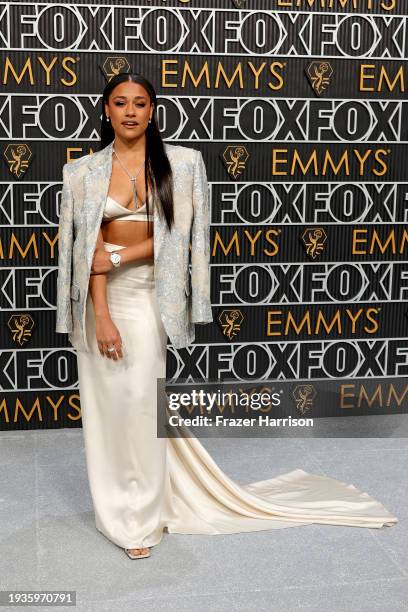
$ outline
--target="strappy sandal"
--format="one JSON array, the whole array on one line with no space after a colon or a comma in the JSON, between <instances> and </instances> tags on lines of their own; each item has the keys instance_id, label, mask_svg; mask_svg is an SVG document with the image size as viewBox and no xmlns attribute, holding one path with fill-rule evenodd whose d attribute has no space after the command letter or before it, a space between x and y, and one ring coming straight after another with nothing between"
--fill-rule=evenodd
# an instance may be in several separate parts
<instances>
[{"instance_id":1,"label":"strappy sandal","mask_svg":"<svg viewBox=\"0 0 408 612\"><path fill-rule=\"evenodd\" d=\"M127 555L130 559L137 559L146 558L150 556L151 555L151 551L150 550L146 553L142 554L134 554L130 553L130 550L132 549L126 549L126 548L124 549Z\"/></svg>"}]
</instances>

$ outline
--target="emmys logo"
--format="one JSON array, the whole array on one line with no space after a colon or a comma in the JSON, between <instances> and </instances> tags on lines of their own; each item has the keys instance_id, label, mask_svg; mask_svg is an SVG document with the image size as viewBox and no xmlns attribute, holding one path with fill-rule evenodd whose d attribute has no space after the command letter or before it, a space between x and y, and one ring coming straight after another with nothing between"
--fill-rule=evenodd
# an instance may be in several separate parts
<instances>
[{"instance_id":1,"label":"emmys logo","mask_svg":"<svg viewBox=\"0 0 408 612\"><path fill-rule=\"evenodd\" d=\"M234 3L235 7L239 9L244 7L246 3L246 0L233 0L233 5Z\"/></svg>"},{"instance_id":2,"label":"emmys logo","mask_svg":"<svg viewBox=\"0 0 408 612\"><path fill-rule=\"evenodd\" d=\"M218 316L218 320L221 325L224 335L231 341L240 331L242 322L244 318L240 310L235 309L233 310L223 310Z\"/></svg>"},{"instance_id":3,"label":"emmys logo","mask_svg":"<svg viewBox=\"0 0 408 612\"><path fill-rule=\"evenodd\" d=\"M30 148L25 144L8 144L3 154L7 162L10 171L15 177L19 179L26 171L29 165L32 155Z\"/></svg>"},{"instance_id":4,"label":"emmys logo","mask_svg":"<svg viewBox=\"0 0 408 612\"><path fill-rule=\"evenodd\" d=\"M312 259L316 259L318 255L320 255L324 247L324 243L326 242L327 238L325 231L321 228L307 228L304 232L302 236L302 240L306 248L306 252Z\"/></svg>"},{"instance_id":5,"label":"emmys logo","mask_svg":"<svg viewBox=\"0 0 408 612\"><path fill-rule=\"evenodd\" d=\"M235 179L240 175L245 168L246 163L249 157L249 154L247 150L243 145L239 145L235 146L230 145L226 147L226 148L222 156L227 168L227 170L231 177Z\"/></svg>"},{"instance_id":6,"label":"emmys logo","mask_svg":"<svg viewBox=\"0 0 408 612\"><path fill-rule=\"evenodd\" d=\"M312 408L313 402L316 395L316 392L313 385L299 385L295 387L292 393L295 400L297 409L302 415L306 412Z\"/></svg>"},{"instance_id":7,"label":"emmys logo","mask_svg":"<svg viewBox=\"0 0 408 612\"><path fill-rule=\"evenodd\" d=\"M108 57L103 64L102 70L106 76L108 81L109 81L116 75L121 73L130 71L130 65L126 58L122 56L118 57Z\"/></svg>"},{"instance_id":8,"label":"emmys logo","mask_svg":"<svg viewBox=\"0 0 408 612\"><path fill-rule=\"evenodd\" d=\"M12 315L8 321L8 325L13 335L13 341L21 346L31 338L31 332L34 326L34 322L30 315L26 314L20 315Z\"/></svg>"},{"instance_id":9,"label":"emmys logo","mask_svg":"<svg viewBox=\"0 0 408 612\"><path fill-rule=\"evenodd\" d=\"M326 61L322 62L318 62L314 61L306 68L306 72L310 81L312 88L316 94L320 95L329 86L333 70L330 64Z\"/></svg>"}]
</instances>

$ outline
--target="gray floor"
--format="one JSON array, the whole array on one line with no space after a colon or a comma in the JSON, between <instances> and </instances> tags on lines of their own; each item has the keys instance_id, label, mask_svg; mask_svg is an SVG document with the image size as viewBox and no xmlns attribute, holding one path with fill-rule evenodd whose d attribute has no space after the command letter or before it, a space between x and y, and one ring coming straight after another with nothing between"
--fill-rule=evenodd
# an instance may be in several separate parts
<instances>
[{"instance_id":1,"label":"gray floor","mask_svg":"<svg viewBox=\"0 0 408 612\"><path fill-rule=\"evenodd\" d=\"M135 610L174 610L203 611L262 610L364 611L408 611L408 438L254 439L201 439L225 473L241 483L268 478L300 467L309 472L328 475L353 484L378 499L400 519L394 527L379 529L318 525L234 535L200 536L166 534L149 559L132 561L118 548L96 531L87 480L82 430L63 430L0 432L0 524L1 530L0 589L26 589L76 590L77 610L104 612Z\"/></svg>"}]
</instances>

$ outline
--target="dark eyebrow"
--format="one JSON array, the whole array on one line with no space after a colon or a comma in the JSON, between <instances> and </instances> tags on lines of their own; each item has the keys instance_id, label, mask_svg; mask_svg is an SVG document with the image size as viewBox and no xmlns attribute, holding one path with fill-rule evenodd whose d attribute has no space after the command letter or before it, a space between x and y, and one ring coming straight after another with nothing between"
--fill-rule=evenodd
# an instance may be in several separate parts
<instances>
[{"instance_id":1,"label":"dark eyebrow","mask_svg":"<svg viewBox=\"0 0 408 612\"><path fill-rule=\"evenodd\" d=\"M142 96L135 96L134 99L139 99L146 100L146 97ZM122 96L124 95L120 96L114 96L114 98L126 98L126 96Z\"/></svg>"}]
</instances>

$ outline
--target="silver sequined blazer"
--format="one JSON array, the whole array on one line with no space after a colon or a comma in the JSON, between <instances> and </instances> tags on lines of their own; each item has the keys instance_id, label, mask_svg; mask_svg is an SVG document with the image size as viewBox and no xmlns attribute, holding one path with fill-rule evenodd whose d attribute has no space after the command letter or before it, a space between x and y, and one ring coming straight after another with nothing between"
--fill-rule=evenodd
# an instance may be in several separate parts
<instances>
[{"instance_id":1,"label":"silver sequined blazer","mask_svg":"<svg viewBox=\"0 0 408 612\"><path fill-rule=\"evenodd\" d=\"M162 321L170 341L175 348L184 348L195 340L195 323L209 323L213 321L210 298L210 278L209 267L210 251L208 186L204 162L200 151L192 148L164 143L165 149L172 168L174 185L174 226L169 232L164 216L158 206L154 206L153 215L154 245L154 271L156 292ZM68 334L69 341L76 350L89 351L85 330L85 311L92 260L105 206L112 170L112 143L101 150L63 165L63 184L59 222L59 246L57 288L56 321L55 332ZM189 261L191 265L191 278L189 272Z\"/></svg>"}]
</instances>

